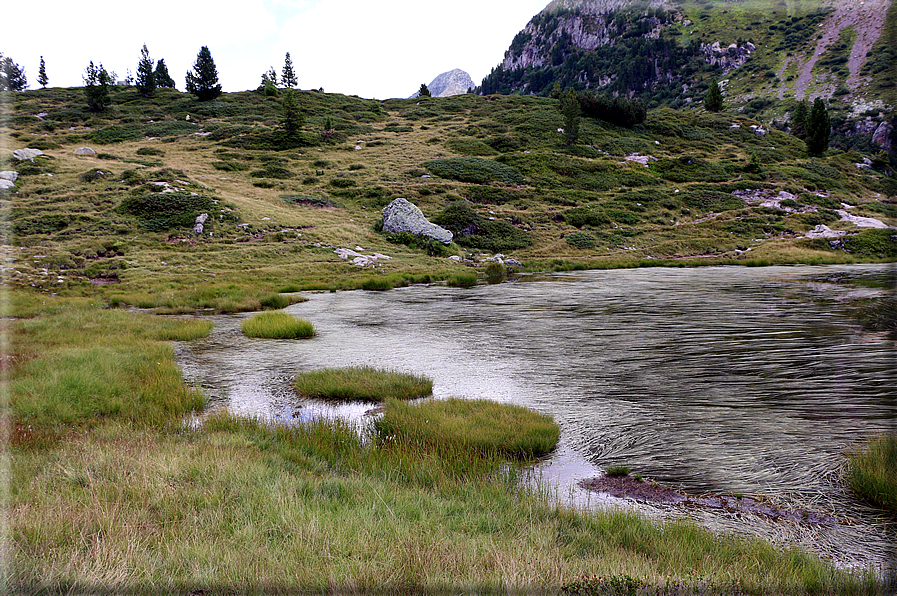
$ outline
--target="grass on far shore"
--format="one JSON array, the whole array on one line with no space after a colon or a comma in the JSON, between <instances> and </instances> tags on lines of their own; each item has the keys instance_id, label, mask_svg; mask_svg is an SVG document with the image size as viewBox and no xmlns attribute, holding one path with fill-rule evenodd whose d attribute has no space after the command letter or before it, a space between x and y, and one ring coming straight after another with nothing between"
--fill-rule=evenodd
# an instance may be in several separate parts
<instances>
[{"instance_id":1,"label":"grass on far shore","mask_svg":"<svg viewBox=\"0 0 897 596\"><path fill-rule=\"evenodd\" d=\"M891 433L872 437L859 448L849 454L847 480L849 486L859 497L897 514L897 434Z\"/></svg>"},{"instance_id":2,"label":"grass on far shore","mask_svg":"<svg viewBox=\"0 0 897 596\"><path fill-rule=\"evenodd\" d=\"M338 369L329 368L305 372L296 376L294 386L300 395L312 398L342 400L383 401L387 399L412 399L432 394L432 381L422 376L361 366Z\"/></svg>"},{"instance_id":3,"label":"grass on far shore","mask_svg":"<svg viewBox=\"0 0 897 596\"><path fill-rule=\"evenodd\" d=\"M514 457L530 458L544 455L553 450L557 444L560 431L558 426L550 416L537 413L522 407L485 400L469 400L455 398L412 404L389 400L383 417L375 423L381 437L400 437L405 441L430 447L443 448L460 446L478 453L499 453Z\"/></svg>"},{"instance_id":4,"label":"grass on far shore","mask_svg":"<svg viewBox=\"0 0 897 596\"><path fill-rule=\"evenodd\" d=\"M304 319L297 318L283 311L273 311L271 312L261 312L253 315L242 322L242 330L247 336L255 338L288 339L309 338L314 336L316 332L312 323Z\"/></svg>"}]
</instances>

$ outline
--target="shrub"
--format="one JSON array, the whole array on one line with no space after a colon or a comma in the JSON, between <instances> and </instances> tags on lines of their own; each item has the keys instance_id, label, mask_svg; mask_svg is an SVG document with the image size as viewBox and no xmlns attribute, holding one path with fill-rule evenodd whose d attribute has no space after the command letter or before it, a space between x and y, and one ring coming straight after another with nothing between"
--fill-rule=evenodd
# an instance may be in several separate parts
<instances>
[{"instance_id":1,"label":"shrub","mask_svg":"<svg viewBox=\"0 0 897 596\"><path fill-rule=\"evenodd\" d=\"M334 178L329 181L329 184L337 188L347 188L351 187L356 186L356 181L352 179L348 178Z\"/></svg>"},{"instance_id":2,"label":"shrub","mask_svg":"<svg viewBox=\"0 0 897 596\"><path fill-rule=\"evenodd\" d=\"M383 401L388 399L405 400L427 396L432 393L432 381L422 376L368 367L350 367L339 369L331 368L305 372L296 376L294 386L300 395L311 398L344 400Z\"/></svg>"},{"instance_id":3,"label":"shrub","mask_svg":"<svg viewBox=\"0 0 897 596\"><path fill-rule=\"evenodd\" d=\"M92 182L98 180L104 179L112 173L110 172L106 172L101 169L93 169L83 173L79 176L80 180L87 182Z\"/></svg>"},{"instance_id":4,"label":"shrub","mask_svg":"<svg viewBox=\"0 0 897 596\"><path fill-rule=\"evenodd\" d=\"M847 251L863 256L883 258L897 257L897 235L894 230L886 229L868 229L856 235L845 239L844 244Z\"/></svg>"},{"instance_id":5,"label":"shrub","mask_svg":"<svg viewBox=\"0 0 897 596\"><path fill-rule=\"evenodd\" d=\"M709 190L697 190L688 192L682 194L682 202L691 207L709 211L719 211L735 209L740 209L744 207L744 200L732 194Z\"/></svg>"},{"instance_id":6,"label":"shrub","mask_svg":"<svg viewBox=\"0 0 897 596\"><path fill-rule=\"evenodd\" d=\"M423 164L431 173L442 178L481 184L487 184L491 182L498 182L507 186L523 184L525 179L518 171L508 166L491 160L474 157L461 157L428 161Z\"/></svg>"},{"instance_id":7,"label":"shrub","mask_svg":"<svg viewBox=\"0 0 897 596\"><path fill-rule=\"evenodd\" d=\"M429 256L440 257L448 256L450 249L440 242L431 238L424 236L420 236L406 232L391 234L386 237L387 241L394 244L400 244L405 245L411 248L425 251Z\"/></svg>"},{"instance_id":8,"label":"shrub","mask_svg":"<svg viewBox=\"0 0 897 596\"><path fill-rule=\"evenodd\" d=\"M177 227L191 228L195 222L195 218L203 212L211 212L216 208L212 199L206 196L199 195L195 196L185 192L175 193L152 193L137 197L128 197L123 200L118 209L120 212L135 216L138 220L141 227L149 231L162 231Z\"/></svg>"},{"instance_id":9,"label":"shrub","mask_svg":"<svg viewBox=\"0 0 897 596\"><path fill-rule=\"evenodd\" d=\"M160 149L149 147L140 147L136 152L137 155L146 156L164 156L164 152Z\"/></svg>"},{"instance_id":10,"label":"shrub","mask_svg":"<svg viewBox=\"0 0 897 596\"><path fill-rule=\"evenodd\" d=\"M433 218L433 222L453 232L455 242L460 245L498 252L520 249L530 245L532 241L527 233L504 221L486 219L475 212L468 201L459 200L451 202L440 214Z\"/></svg>"},{"instance_id":11,"label":"shrub","mask_svg":"<svg viewBox=\"0 0 897 596\"><path fill-rule=\"evenodd\" d=\"M562 216L567 223L575 227L580 228L586 225L596 227L611 225L611 218L602 210L596 205L585 205L563 211Z\"/></svg>"},{"instance_id":12,"label":"shrub","mask_svg":"<svg viewBox=\"0 0 897 596\"><path fill-rule=\"evenodd\" d=\"M387 404L385 415L374 424L381 441L402 440L430 449L455 452L459 450L485 455L497 453L516 458L537 457L548 453L555 448L559 437L559 427L550 416L534 412L520 406L498 403L486 400L466 400L455 398L446 400L434 400L416 404L409 404L391 400Z\"/></svg>"},{"instance_id":13,"label":"shrub","mask_svg":"<svg viewBox=\"0 0 897 596\"><path fill-rule=\"evenodd\" d=\"M297 318L282 311L257 313L242 322L242 330L247 336L256 338L287 339L309 338L315 335L314 327L309 321Z\"/></svg>"},{"instance_id":14,"label":"shrub","mask_svg":"<svg viewBox=\"0 0 897 596\"><path fill-rule=\"evenodd\" d=\"M140 139L144 137L143 128L139 125L129 124L123 125L116 125L90 132L86 137L95 143L102 144L109 144Z\"/></svg>"},{"instance_id":15,"label":"shrub","mask_svg":"<svg viewBox=\"0 0 897 596\"><path fill-rule=\"evenodd\" d=\"M305 195L282 195L283 200L288 204L295 205L300 205L319 208L341 208L345 207L341 203L328 199Z\"/></svg>"},{"instance_id":16,"label":"shrub","mask_svg":"<svg viewBox=\"0 0 897 596\"><path fill-rule=\"evenodd\" d=\"M579 249L593 249L596 245L596 239L592 233L585 231L579 231L566 235L565 241L572 246Z\"/></svg>"},{"instance_id":17,"label":"shrub","mask_svg":"<svg viewBox=\"0 0 897 596\"><path fill-rule=\"evenodd\" d=\"M611 97L591 91L586 91L579 94L579 102L582 113L585 117L598 119L629 128L644 121L647 114L647 110L643 102L639 99L631 100L624 97Z\"/></svg>"}]
</instances>

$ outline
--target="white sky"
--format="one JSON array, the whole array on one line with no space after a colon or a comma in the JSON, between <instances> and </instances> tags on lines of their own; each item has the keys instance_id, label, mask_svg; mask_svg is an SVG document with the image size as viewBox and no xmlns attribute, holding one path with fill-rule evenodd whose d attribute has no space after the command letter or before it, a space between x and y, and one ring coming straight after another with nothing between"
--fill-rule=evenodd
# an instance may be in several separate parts
<instances>
[{"instance_id":1,"label":"white sky","mask_svg":"<svg viewBox=\"0 0 897 596\"><path fill-rule=\"evenodd\" d=\"M147 2L50 0L43 3L7 2L0 20L17 25L6 27L0 40L0 51L25 68L30 88L36 89L40 55L44 57L50 87L82 86L82 72L92 59L124 79L128 68L134 74L144 42L154 60L163 58L178 89L184 91L185 75L203 44L209 47L225 92L257 88L263 72L273 65L279 77L286 52L290 52L301 89L324 87L324 91L380 99L408 96L441 73L457 68L467 71L477 85L501 61L515 34L548 4L548 0L252 0L205 2L190 0L158 0Z\"/></svg>"}]
</instances>

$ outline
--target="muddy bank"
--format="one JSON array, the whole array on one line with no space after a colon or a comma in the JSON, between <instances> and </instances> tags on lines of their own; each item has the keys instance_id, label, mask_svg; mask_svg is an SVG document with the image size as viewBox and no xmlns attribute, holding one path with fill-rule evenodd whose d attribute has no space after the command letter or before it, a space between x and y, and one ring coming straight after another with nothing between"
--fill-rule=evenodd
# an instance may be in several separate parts
<instances>
[{"instance_id":1,"label":"muddy bank","mask_svg":"<svg viewBox=\"0 0 897 596\"><path fill-rule=\"evenodd\" d=\"M658 504L680 506L688 508L702 508L723 510L729 513L746 513L765 517L774 520L780 520L806 524L839 524L844 522L830 515L805 509L788 509L757 499L732 495L697 495L680 492L647 480L640 481L631 476L602 476L581 481L580 486L584 488L614 497Z\"/></svg>"}]
</instances>

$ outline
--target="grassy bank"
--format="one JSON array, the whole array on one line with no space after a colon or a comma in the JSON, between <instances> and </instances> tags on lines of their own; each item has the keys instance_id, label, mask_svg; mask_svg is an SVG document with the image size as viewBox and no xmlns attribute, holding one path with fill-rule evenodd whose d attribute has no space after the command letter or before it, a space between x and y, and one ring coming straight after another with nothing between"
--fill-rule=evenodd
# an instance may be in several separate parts
<instances>
[{"instance_id":1,"label":"grassy bank","mask_svg":"<svg viewBox=\"0 0 897 596\"><path fill-rule=\"evenodd\" d=\"M897 434L890 433L871 438L849 454L848 461L847 483L854 493L873 504L897 514Z\"/></svg>"},{"instance_id":2,"label":"grassy bank","mask_svg":"<svg viewBox=\"0 0 897 596\"><path fill-rule=\"evenodd\" d=\"M380 402L390 399L411 399L432 395L432 380L422 376L361 366L336 369L330 368L304 372L296 376L294 386L299 394L306 397L336 400L356 400Z\"/></svg>"}]
</instances>

